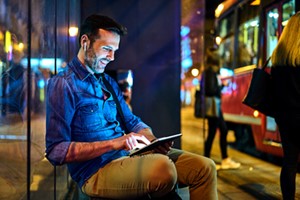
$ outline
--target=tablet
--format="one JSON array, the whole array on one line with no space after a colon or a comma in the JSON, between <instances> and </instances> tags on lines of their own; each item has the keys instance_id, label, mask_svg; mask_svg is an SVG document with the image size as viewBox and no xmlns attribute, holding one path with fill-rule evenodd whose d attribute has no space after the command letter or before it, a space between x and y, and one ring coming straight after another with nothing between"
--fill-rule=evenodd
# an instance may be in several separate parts
<instances>
[{"instance_id":1,"label":"tablet","mask_svg":"<svg viewBox=\"0 0 300 200\"><path fill-rule=\"evenodd\" d=\"M158 146L162 145L163 144L174 140L182 136L182 135L183 134L179 133L174 135L158 138L156 140L149 144L139 149L135 149L131 150L129 156L131 156L141 154L152 150Z\"/></svg>"}]
</instances>

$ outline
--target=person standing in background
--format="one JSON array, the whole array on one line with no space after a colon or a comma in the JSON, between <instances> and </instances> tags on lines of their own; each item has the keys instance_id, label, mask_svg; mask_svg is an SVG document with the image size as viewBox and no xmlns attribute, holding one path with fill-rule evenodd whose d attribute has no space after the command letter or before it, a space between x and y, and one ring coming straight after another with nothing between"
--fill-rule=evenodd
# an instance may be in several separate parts
<instances>
[{"instance_id":1,"label":"person standing in background","mask_svg":"<svg viewBox=\"0 0 300 200\"><path fill-rule=\"evenodd\" d=\"M131 92L131 87L127 81L125 80L121 80L123 81L119 81L118 84L122 92L124 99L131 111L132 111L131 100L132 90Z\"/></svg>"},{"instance_id":2,"label":"person standing in background","mask_svg":"<svg viewBox=\"0 0 300 200\"><path fill-rule=\"evenodd\" d=\"M240 163L236 162L229 157L227 151L227 138L228 130L226 124L224 120L223 115L221 108L221 92L223 85L219 76L220 66L220 58L218 54L217 49L211 48L207 51L206 60L206 68L203 73L203 77L200 82L200 91L204 91L205 98L209 97L217 99L220 104L217 106L218 112L217 116L205 116L208 121L208 134L207 138L205 142L204 152L204 156L210 157L211 150L214 138L219 127L220 133L220 146L222 159L221 164L221 169L236 169L240 167Z\"/></svg>"},{"instance_id":3,"label":"person standing in background","mask_svg":"<svg viewBox=\"0 0 300 200\"><path fill-rule=\"evenodd\" d=\"M300 151L299 145L300 143L300 31L299 33L300 25L300 11L290 18L280 37L279 41L271 56L272 67L271 70L271 74L273 82L275 113L275 120L279 129L283 151L283 162L280 177L280 182L283 200L294 200L295 196L295 183Z\"/></svg>"}]
</instances>

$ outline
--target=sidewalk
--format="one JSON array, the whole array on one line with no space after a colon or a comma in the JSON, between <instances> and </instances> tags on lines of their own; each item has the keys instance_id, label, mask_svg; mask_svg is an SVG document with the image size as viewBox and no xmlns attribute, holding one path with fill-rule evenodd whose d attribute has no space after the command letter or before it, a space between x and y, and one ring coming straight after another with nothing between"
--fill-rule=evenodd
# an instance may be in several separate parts
<instances>
[{"instance_id":1,"label":"sidewalk","mask_svg":"<svg viewBox=\"0 0 300 200\"><path fill-rule=\"evenodd\" d=\"M280 172L281 167L248 155L228 147L228 155L241 164L241 168L234 170L218 170L218 192L220 200L246 200L282 199L279 180ZM181 109L181 129L183 135L181 141L182 145L182 149L203 155L204 140L203 129L203 120L195 118L193 114L193 107L186 107ZM211 154L211 158L218 164L221 162L218 135L216 134ZM300 199L300 174L297 174L297 182L296 189L297 193L295 199ZM234 140L232 132L228 134L228 140ZM207 128L206 123L204 128Z\"/></svg>"}]
</instances>

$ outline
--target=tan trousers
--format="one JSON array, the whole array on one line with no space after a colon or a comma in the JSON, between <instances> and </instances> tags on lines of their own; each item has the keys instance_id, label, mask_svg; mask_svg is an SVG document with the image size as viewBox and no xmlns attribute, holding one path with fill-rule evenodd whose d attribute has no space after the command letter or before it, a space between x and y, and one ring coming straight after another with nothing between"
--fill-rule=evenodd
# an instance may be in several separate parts
<instances>
[{"instance_id":1,"label":"tan trousers","mask_svg":"<svg viewBox=\"0 0 300 200\"><path fill-rule=\"evenodd\" d=\"M214 200L218 199L217 192L217 185L216 170L214 162L210 159L199 155L176 149L171 149L167 156L160 154L149 154L141 156L127 157L123 157L113 161L103 167L89 179L88 179L82 188L83 192L92 197L103 197L113 199L136 199L141 198L147 195L152 198L161 197L170 192L174 187L176 183L189 186L190 198L192 200L198 200L202 199L209 200Z\"/></svg>"}]
</instances>

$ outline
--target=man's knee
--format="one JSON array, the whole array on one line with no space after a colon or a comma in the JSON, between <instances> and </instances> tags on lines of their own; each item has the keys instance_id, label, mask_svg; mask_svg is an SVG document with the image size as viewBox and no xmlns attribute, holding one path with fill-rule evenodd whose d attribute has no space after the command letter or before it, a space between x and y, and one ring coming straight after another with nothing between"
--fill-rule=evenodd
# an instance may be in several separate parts
<instances>
[{"instance_id":1,"label":"man's knee","mask_svg":"<svg viewBox=\"0 0 300 200\"><path fill-rule=\"evenodd\" d=\"M206 169L211 171L215 173L216 171L216 167L215 163L212 159L204 157L205 161L206 159L205 163L205 167Z\"/></svg>"},{"instance_id":2,"label":"man's knee","mask_svg":"<svg viewBox=\"0 0 300 200\"><path fill-rule=\"evenodd\" d=\"M150 174L149 172L149 178L151 185L149 189L154 193L150 196L161 196L166 194L172 190L176 184L177 180L177 173L176 168L173 162L166 156L160 155L156 155L156 159L152 161L155 163L152 163L153 165L151 172Z\"/></svg>"},{"instance_id":3,"label":"man's knee","mask_svg":"<svg viewBox=\"0 0 300 200\"><path fill-rule=\"evenodd\" d=\"M216 166L213 160L209 158L202 156L198 155L194 155L189 161L190 164L189 167L191 169L189 173L189 177L192 179L189 179L189 183L195 186L197 185L201 185L205 183L207 184L216 182L217 177L215 176L217 175Z\"/></svg>"},{"instance_id":4,"label":"man's knee","mask_svg":"<svg viewBox=\"0 0 300 200\"><path fill-rule=\"evenodd\" d=\"M199 183L197 184L203 184L204 182L207 184L216 184L217 178L217 173L216 166L213 160L209 158L203 157L202 158L201 163L202 163L200 168L199 166L199 172L197 177L195 177L195 181Z\"/></svg>"},{"instance_id":5,"label":"man's knee","mask_svg":"<svg viewBox=\"0 0 300 200\"><path fill-rule=\"evenodd\" d=\"M197 156L197 158L193 161L194 165L199 167L202 170L206 171L207 173L211 173L215 174L216 172L216 167L215 163L212 159L202 156Z\"/></svg>"}]
</instances>

